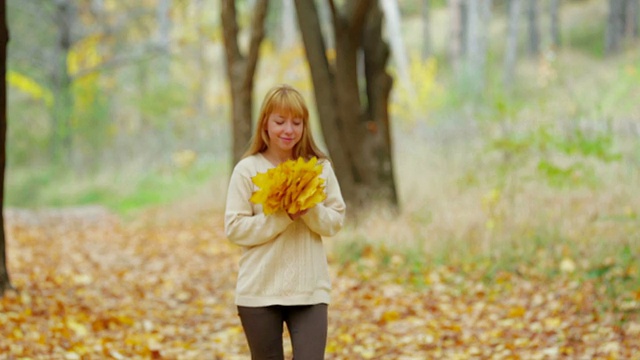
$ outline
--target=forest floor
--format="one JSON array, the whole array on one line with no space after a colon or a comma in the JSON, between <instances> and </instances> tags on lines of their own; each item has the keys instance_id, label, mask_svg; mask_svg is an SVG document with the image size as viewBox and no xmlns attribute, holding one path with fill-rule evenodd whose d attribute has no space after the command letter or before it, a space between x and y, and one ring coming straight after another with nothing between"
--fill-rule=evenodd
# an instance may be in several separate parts
<instances>
[{"instance_id":1,"label":"forest floor","mask_svg":"<svg viewBox=\"0 0 640 360\"><path fill-rule=\"evenodd\" d=\"M8 265L15 291L8 291L0 301L0 359L249 359L247 347L233 302L239 249L224 238L222 213L211 210L186 211L166 209L150 211L125 221L99 208L85 208L53 211L6 211ZM627 309L613 309L601 306L602 295L592 283L571 280L560 275L551 280L528 278L515 273L497 273L490 282L451 267L436 267L415 276L423 276L422 286L406 283L401 258L391 257L383 271L375 252L365 252L359 264L339 264L331 253L330 260L334 284L326 359L640 359L640 321L637 316L640 293ZM289 342L285 340L286 352L290 354ZM634 316L620 316L625 310Z\"/></svg>"}]
</instances>

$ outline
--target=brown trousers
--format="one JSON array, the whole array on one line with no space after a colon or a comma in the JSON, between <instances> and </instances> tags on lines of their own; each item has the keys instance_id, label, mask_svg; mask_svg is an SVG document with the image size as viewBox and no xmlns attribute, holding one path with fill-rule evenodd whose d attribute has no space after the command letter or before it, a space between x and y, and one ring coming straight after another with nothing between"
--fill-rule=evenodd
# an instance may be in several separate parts
<instances>
[{"instance_id":1,"label":"brown trousers","mask_svg":"<svg viewBox=\"0 0 640 360\"><path fill-rule=\"evenodd\" d=\"M323 360L326 344L328 319L327 321L328 308L327 304L318 304L314 305L294 306L243 307L238 305L238 313L250 348L252 360L284 360L283 341L283 325L285 322L290 333L294 359L303 360Z\"/></svg>"}]
</instances>

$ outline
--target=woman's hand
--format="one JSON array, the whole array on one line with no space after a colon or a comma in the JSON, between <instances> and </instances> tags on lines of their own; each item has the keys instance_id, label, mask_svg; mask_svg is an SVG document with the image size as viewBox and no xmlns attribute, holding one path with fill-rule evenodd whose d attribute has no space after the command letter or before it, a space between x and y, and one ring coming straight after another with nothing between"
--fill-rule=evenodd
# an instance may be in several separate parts
<instances>
[{"instance_id":1,"label":"woman's hand","mask_svg":"<svg viewBox=\"0 0 640 360\"><path fill-rule=\"evenodd\" d=\"M304 209L306 210L302 210L294 214L291 214L287 213L290 218L295 221L295 220L304 215L308 212L309 209Z\"/></svg>"}]
</instances>

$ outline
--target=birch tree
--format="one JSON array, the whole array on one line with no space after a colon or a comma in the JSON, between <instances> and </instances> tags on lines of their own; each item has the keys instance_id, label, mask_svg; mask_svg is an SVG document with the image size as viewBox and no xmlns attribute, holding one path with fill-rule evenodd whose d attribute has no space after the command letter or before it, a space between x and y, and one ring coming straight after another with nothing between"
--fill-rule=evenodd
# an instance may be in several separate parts
<instances>
[{"instance_id":1,"label":"birch tree","mask_svg":"<svg viewBox=\"0 0 640 360\"><path fill-rule=\"evenodd\" d=\"M638 32L638 0L609 0L607 24L606 32L605 49L607 54L618 52L622 49L625 40L630 39Z\"/></svg>"},{"instance_id":2,"label":"birch tree","mask_svg":"<svg viewBox=\"0 0 640 360\"><path fill-rule=\"evenodd\" d=\"M492 0L468 0L467 5L467 28L468 34L466 38L465 69L464 77L469 81L469 85L472 93L477 94L485 87L486 68L489 36L488 25L490 23Z\"/></svg>"},{"instance_id":3,"label":"birch tree","mask_svg":"<svg viewBox=\"0 0 640 360\"><path fill-rule=\"evenodd\" d=\"M528 49L529 55L534 57L539 55L540 51L540 37L538 0L528 0L528 23L529 27L528 36Z\"/></svg>"},{"instance_id":4,"label":"birch tree","mask_svg":"<svg viewBox=\"0 0 640 360\"><path fill-rule=\"evenodd\" d=\"M293 0L281 0L282 2L281 22L280 45L281 50L291 49L297 41L297 34L295 9L294 5Z\"/></svg>"},{"instance_id":5,"label":"birch tree","mask_svg":"<svg viewBox=\"0 0 640 360\"><path fill-rule=\"evenodd\" d=\"M409 71L409 62L406 49L404 43L401 25L401 19L399 7L397 0L380 0L380 4L382 8L385 17L387 37L391 47L391 51L402 86L406 88L409 94L415 94Z\"/></svg>"}]
</instances>

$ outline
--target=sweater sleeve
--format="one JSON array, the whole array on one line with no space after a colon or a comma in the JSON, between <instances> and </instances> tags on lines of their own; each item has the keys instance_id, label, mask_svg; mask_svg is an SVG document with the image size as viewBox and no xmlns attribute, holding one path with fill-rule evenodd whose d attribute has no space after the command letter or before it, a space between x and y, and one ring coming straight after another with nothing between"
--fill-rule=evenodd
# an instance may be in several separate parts
<instances>
[{"instance_id":1,"label":"sweater sleeve","mask_svg":"<svg viewBox=\"0 0 640 360\"><path fill-rule=\"evenodd\" d=\"M262 212L254 213L252 204L249 200L253 191L253 187L250 173L245 165L239 163L234 169L229 184L226 203L225 218L225 232L228 239L235 244L242 246L257 246L268 242L272 240L285 230L292 221L284 211L280 211L274 214L267 216Z\"/></svg>"},{"instance_id":2,"label":"sweater sleeve","mask_svg":"<svg viewBox=\"0 0 640 360\"><path fill-rule=\"evenodd\" d=\"M343 227L345 216L346 208L337 179L329 161L325 161L323 165L323 171L325 179L325 189L327 197L323 202L310 209L306 214L301 217L307 226L313 231L322 236L333 236Z\"/></svg>"}]
</instances>

